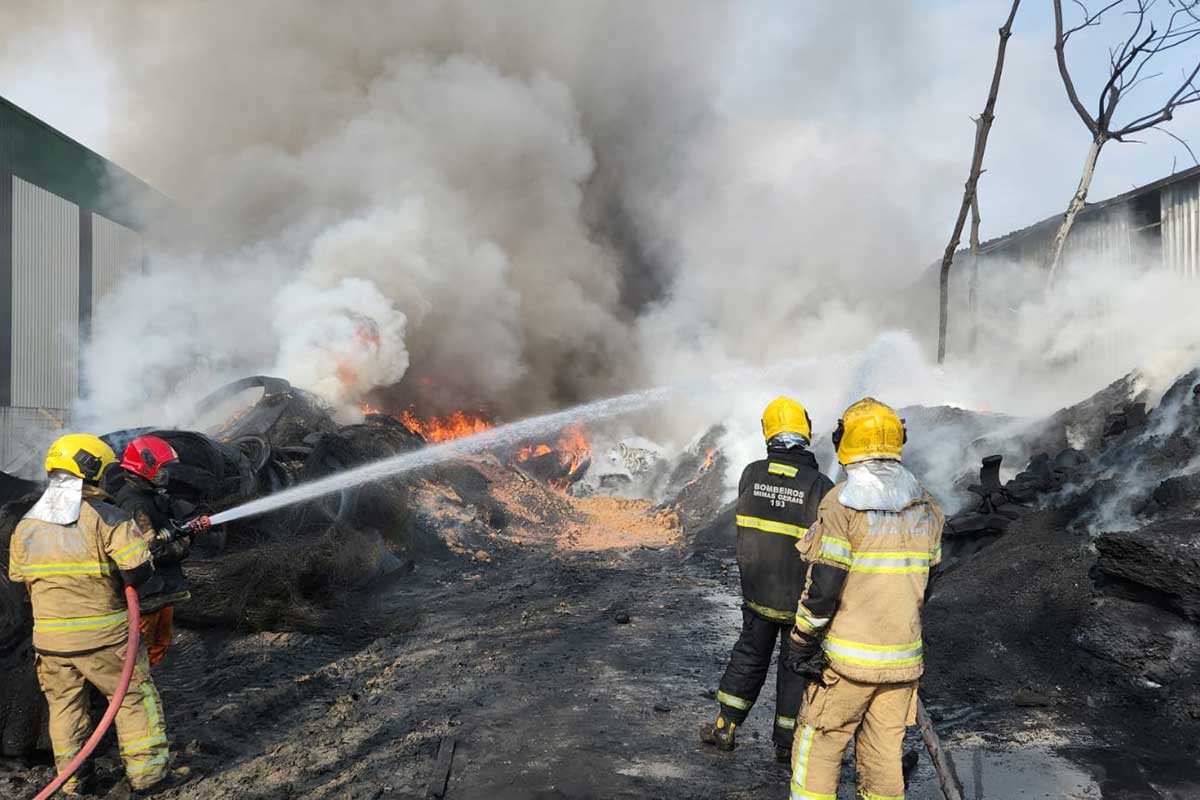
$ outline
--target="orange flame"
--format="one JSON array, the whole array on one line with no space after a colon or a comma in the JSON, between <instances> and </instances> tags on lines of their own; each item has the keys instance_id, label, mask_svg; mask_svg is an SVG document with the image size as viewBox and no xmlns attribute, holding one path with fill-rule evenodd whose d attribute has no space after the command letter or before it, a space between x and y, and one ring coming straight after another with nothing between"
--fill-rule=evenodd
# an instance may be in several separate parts
<instances>
[{"instance_id":1,"label":"orange flame","mask_svg":"<svg viewBox=\"0 0 1200 800\"><path fill-rule=\"evenodd\" d=\"M591 446L583 429L578 426L572 426L564 429L554 446L544 443L522 446L514 457L517 462L524 462L555 452L566 471L561 479L549 481L553 488L565 490L573 481L582 465L591 457Z\"/></svg>"},{"instance_id":2,"label":"orange flame","mask_svg":"<svg viewBox=\"0 0 1200 800\"><path fill-rule=\"evenodd\" d=\"M539 457L547 454L553 452L553 448L545 444L539 444L535 446L528 445L519 449L516 459L519 462L525 462L533 458Z\"/></svg>"},{"instance_id":3,"label":"orange flame","mask_svg":"<svg viewBox=\"0 0 1200 800\"><path fill-rule=\"evenodd\" d=\"M483 415L457 411L443 417L434 416L424 419L419 418L411 410L404 410L399 417L409 429L421 435L429 442L441 442L480 433L494 427Z\"/></svg>"},{"instance_id":4,"label":"orange flame","mask_svg":"<svg viewBox=\"0 0 1200 800\"><path fill-rule=\"evenodd\" d=\"M557 449L570 459L570 472L573 473L591 454L591 448L583 429L578 426L572 426L563 430L562 434L559 440Z\"/></svg>"},{"instance_id":5,"label":"orange flame","mask_svg":"<svg viewBox=\"0 0 1200 800\"><path fill-rule=\"evenodd\" d=\"M705 460L700 468L700 472L707 472L713 465L715 460L716 450L710 447L707 451Z\"/></svg>"}]
</instances>

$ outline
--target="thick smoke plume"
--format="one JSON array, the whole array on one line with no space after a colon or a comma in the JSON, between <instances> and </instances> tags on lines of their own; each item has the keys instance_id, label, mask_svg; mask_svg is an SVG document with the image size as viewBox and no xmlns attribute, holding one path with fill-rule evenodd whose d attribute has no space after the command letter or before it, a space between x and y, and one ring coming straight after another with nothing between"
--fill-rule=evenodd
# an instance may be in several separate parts
<instances>
[{"instance_id":1,"label":"thick smoke plume","mask_svg":"<svg viewBox=\"0 0 1200 800\"><path fill-rule=\"evenodd\" d=\"M116 67L114 154L175 199L181 217L163 232L149 278L126 282L96 320L93 352L131 356L92 359L87 410L110 424L136 418L225 377L260 369L284 375L340 406L368 399L391 403L417 399L434 410L476 406L509 417L717 366L795 356L800 336L812 347L852 347L874 332L849 304L886 251L900 271L886 283L899 287L920 257L904 192L926 180L919 162L888 173L877 168L901 151L878 132L847 141L827 114L837 88L859 80L800 50L839 22L819 14L787 49L756 53L762 22L733 4L356 3L333 16L321 3L258 3L234 15L219 7L118 3L97 34ZM895 222L856 234L857 250L828 233L850 209ZM807 67L810 112L796 115L796 98L780 104L784 65ZM877 45L905 15L886 13L867 25ZM851 185L873 172L887 185L864 202ZM129 322L125 308L169 308L169 318ZM852 167L838 162L850 150L879 154Z\"/></svg>"},{"instance_id":2,"label":"thick smoke plume","mask_svg":"<svg viewBox=\"0 0 1200 800\"><path fill-rule=\"evenodd\" d=\"M733 465L757 453L757 414L776 393L791 392L808 403L823 436L847 402L869 392L897 405L944 403L1033 416L1071 402L1136 366L1157 368L1165 381L1195 357L1195 286L1160 273L1099 268L1080 258L1049 298L1032 264L998 268L982 277L984 335L974 355L963 349L965 272L956 273L955 348L945 369L928 362L937 300L933 281L914 282L942 247L964 174L973 129L963 119L980 101L995 31L985 9L921 11L886 3L861 13L837 4L697 2L543 2L532 0L326 3L292 0L243 5L102 2L86 29L113 71L111 155L172 197L178 214L150 221L158 241L148 273L123 282L94 320L82 416L99 426L183 422L193 398L223 379L265 370L290 379L350 414L359 402L439 411L478 408L505 419L708 371L808 357L811 371L737 386L629 424L676 447L715 420L728 419ZM1005 93L993 139L1000 154L1020 118L1022 98ZM43 8L8 27L28 37L72 21ZM1020 79L1043 43L1015 40L1010 69ZM1058 208L1074 184L1045 205Z\"/></svg>"}]
</instances>

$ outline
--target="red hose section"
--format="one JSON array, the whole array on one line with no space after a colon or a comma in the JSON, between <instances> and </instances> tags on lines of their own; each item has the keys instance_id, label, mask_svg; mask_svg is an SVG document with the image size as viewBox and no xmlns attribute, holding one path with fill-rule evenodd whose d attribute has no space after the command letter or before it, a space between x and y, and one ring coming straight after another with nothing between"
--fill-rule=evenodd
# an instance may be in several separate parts
<instances>
[{"instance_id":1,"label":"red hose section","mask_svg":"<svg viewBox=\"0 0 1200 800\"><path fill-rule=\"evenodd\" d=\"M53 796L93 752L113 721L130 685L140 643L140 605L136 590L130 586L126 586L124 591L129 613L129 628L127 650L120 682L98 726L81 750L61 773L33 799L44 800Z\"/></svg>"}]
</instances>

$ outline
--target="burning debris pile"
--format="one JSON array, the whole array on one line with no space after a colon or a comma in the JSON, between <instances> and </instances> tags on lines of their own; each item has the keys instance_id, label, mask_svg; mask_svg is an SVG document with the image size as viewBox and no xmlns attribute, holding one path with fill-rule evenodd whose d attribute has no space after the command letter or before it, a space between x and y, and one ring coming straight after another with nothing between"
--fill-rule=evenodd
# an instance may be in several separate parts
<instances>
[{"instance_id":1,"label":"burning debris pile","mask_svg":"<svg viewBox=\"0 0 1200 800\"><path fill-rule=\"evenodd\" d=\"M970 488L976 499L947 524L948 573L932 600L929 637L931 690L941 701L1000 706L1031 696L1081 719L1123 745L1153 748L1158 741L1182 742L1194 756L1200 730L1200 480L1200 370L1181 376L1151 410L1135 376L1126 377L1084 402L1027 429L1021 444L1035 453L1021 472L1002 483L1000 455L985 458L978 483Z\"/></svg>"},{"instance_id":2,"label":"burning debris pile","mask_svg":"<svg viewBox=\"0 0 1200 800\"><path fill-rule=\"evenodd\" d=\"M176 608L176 620L183 627L236 631L299 631L352 637L376 633L369 610L376 589L411 572L418 562L463 556L478 564L489 563L508 547L541 538L559 549L602 549L642 544L657 547L673 544L681 532L708 524L719 510L725 464L716 446L724 431L714 429L672 464L653 443L629 440L615 446L630 483L603 480L585 483L594 461L592 440L582 426L570 425L542 440L528 441L357 486L222 525L198 537L185 567L193 598ZM153 434L166 440L179 453L168 474L167 493L206 515L418 448L488 430L494 425L488 415L457 412L442 416L420 416L410 409L390 414L366 407L363 421L342 426L318 399L280 379L256 376L227 385L200 402L194 419L202 431L145 428L117 431L104 437L117 453L138 435ZM29 648L31 624L24 590L0 578L0 654L7 678L0 694L0 754L19 755L31 751L43 726L44 707L33 676ZM14 526L41 493L39 484L5 478L0 516L0 556L5 557ZM659 505L628 496L631 491L669 498Z\"/></svg>"}]
</instances>

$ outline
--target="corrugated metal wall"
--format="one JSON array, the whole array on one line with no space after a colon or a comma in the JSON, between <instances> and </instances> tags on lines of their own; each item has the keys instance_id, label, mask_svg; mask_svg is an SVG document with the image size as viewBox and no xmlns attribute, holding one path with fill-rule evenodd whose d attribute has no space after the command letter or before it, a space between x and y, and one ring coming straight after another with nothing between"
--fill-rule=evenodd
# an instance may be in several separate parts
<instances>
[{"instance_id":1,"label":"corrugated metal wall","mask_svg":"<svg viewBox=\"0 0 1200 800\"><path fill-rule=\"evenodd\" d=\"M28 478L38 478L44 475L44 455L50 443L61 433L67 420L64 412L60 410L37 408L23 408L1 407L0 412L0 470L10 474Z\"/></svg>"},{"instance_id":2,"label":"corrugated metal wall","mask_svg":"<svg viewBox=\"0 0 1200 800\"><path fill-rule=\"evenodd\" d=\"M77 397L79 345L79 210L77 206L45 190L14 176L13 182L12 285L12 406L68 409Z\"/></svg>"},{"instance_id":3,"label":"corrugated metal wall","mask_svg":"<svg viewBox=\"0 0 1200 800\"><path fill-rule=\"evenodd\" d=\"M97 214L92 214L93 231L92 250L92 308L93 314L101 301L114 287L122 275L141 270L144 257L144 241L137 232Z\"/></svg>"},{"instance_id":4,"label":"corrugated metal wall","mask_svg":"<svg viewBox=\"0 0 1200 800\"><path fill-rule=\"evenodd\" d=\"M1090 266L1103 266L1111 268L1127 267L1133 264L1132 229L1128 215L1118 210L1114 213L1102 213L1079 218L1068 237L1063 260Z\"/></svg>"},{"instance_id":5,"label":"corrugated metal wall","mask_svg":"<svg viewBox=\"0 0 1200 800\"><path fill-rule=\"evenodd\" d=\"M1165 187L1161 194L1162 242L1164 264L1173 271L1186 277L1200 278L1200 180Z\"/></svg>"}]
</instances>

